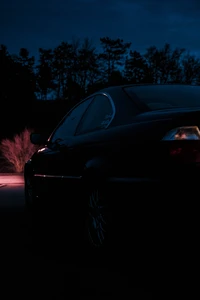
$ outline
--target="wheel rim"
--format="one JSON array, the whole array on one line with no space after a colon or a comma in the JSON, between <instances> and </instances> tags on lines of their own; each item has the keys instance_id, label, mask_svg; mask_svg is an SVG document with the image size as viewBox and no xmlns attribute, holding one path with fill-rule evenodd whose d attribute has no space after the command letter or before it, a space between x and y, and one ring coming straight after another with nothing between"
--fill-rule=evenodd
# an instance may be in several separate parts
<instances>
[{"instance_id":1,"label":"wheel rim","mask_svg":"<svg viewBox=\"0 0 200 300\"><path fill-rule=\"evenodd\" d=\"M105 243L106 226L105 207L104 203L103 198L98 189L92 191L89 198L89 210L88 233L89 239L91 244L96 247L100 247L104 245Z\"/></svg>"}]
</instances>

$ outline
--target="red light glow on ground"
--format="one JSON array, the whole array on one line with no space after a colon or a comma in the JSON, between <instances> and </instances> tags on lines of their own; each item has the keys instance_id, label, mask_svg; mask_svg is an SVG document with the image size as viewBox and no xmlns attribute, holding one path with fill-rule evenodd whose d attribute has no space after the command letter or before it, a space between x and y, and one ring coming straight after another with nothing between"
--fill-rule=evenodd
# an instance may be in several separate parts
<instances>
[{"instance_id":1,"label":"red light glow on ground","mask_svg":"<svg viewBox=\"0 0 200 300\"><path fill-rule=\"evenodd\" d=\"M6 184L24 184L24 179L23 175L13 174L5 174L5 175L1 173L0 176L0 186Z\"/></svg>"}]
</instances>

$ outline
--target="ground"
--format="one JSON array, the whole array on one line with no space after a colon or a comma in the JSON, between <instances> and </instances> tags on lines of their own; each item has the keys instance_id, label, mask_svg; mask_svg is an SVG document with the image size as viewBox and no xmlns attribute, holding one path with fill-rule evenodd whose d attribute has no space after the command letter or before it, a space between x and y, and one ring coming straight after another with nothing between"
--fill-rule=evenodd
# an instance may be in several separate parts
<instances>
[{"instance_id":1,"label":"ground","mask_svg":"<svg viewBox=\"0 0 200 300\"><path fill-rule=\"evenodd\" d=\"M131 297L131 299L151 299L151 288L143 284L139 285L132 281L131 274L121 272L104 267L91 267L77 265L74 259L68 256L65 262L56 255L51 257L46 256L44 252L35 252L31 246L31 242L26 221L24 209L24 196L23 191L24 187L22 183L20 184L8 184L0 186L0 205L1 251L1 287L0 294L2 294L2 299L10 298L12 293L16 297L26 297L26 299L35 299L40 297L44 299L69 299L77 298L86 300L88 296L92 296L92 299L105 299L106 295L110 299L114 299L118 296L126 298Z\"/></svg>"}]
</instances>

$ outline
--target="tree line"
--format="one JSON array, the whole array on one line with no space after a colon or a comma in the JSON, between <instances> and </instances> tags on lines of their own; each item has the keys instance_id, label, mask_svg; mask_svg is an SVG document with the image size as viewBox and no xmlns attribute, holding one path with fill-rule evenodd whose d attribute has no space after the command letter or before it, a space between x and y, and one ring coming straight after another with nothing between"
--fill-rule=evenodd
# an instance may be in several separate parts
<instances>
[{"instance_id":1,"label":"tree line","mask_svg":"<svg viewBox=\"0 0 200 300\"><path fill-rule=\"evenodd\" d=\"M159 49L155 46L151 46L147 48L144 54L132 49L132 43L124 42L121 38L114 39L107 37L100 38L101 50L98 49L88 37L83 40L78 40L71 42L63 42L53 49L47 49L39 48L39 60L37 63L34 56L30 56L29 51L25 48L21 48L18 54L10 54L5 44L0 46L0 70L1 74L0 95L0 103L5 105L9 103L16 105L22 104L26 107L38 99L43 100L51 99L58 100L67 100L71 103L75 103L89 94L107 86L123 84L148 83L165 83L200 84L200 60L185 49L181 48L172 48L167 42L163 47Z\"/></svg>"}]
</instances>

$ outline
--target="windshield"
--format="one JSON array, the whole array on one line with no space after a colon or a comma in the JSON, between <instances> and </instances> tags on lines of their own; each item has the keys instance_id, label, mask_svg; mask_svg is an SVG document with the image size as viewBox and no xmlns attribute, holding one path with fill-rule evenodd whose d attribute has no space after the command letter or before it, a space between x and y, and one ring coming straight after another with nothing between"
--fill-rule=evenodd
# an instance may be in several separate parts
<instances>
[{"instance_id":1,"label":"windshield","mask_svg":"<svg viewBox=\"0 0 200 300\"><path fill-rule=\"evenodd\" d=\"M150 110L154 110L171 108L192 107L200 107L200 86L184 85L145 85L143 86L136 86L128 87L124 88L128 95L134 100L140 101L146 105Z\"/></svg>"}]
</instances>

